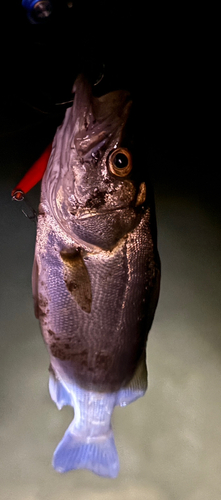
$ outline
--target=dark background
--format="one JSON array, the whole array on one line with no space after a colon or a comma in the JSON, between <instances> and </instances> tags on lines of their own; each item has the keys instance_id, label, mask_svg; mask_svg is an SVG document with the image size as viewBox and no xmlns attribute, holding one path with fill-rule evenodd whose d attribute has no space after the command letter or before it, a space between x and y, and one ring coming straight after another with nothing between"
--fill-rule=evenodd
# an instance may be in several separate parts
<instances>
[{"instance_id":1,"label":"dark background","mask_svg":"<svg viewBox=\"0 0 221 500\"><path fill-rule=\"evenodd\" d=\"M137 135L139 147L143 149L144 161L150 170L153 182L161 185L163 189L172 188L195 193L201 203L208 203L214 212L220 211L220 199L217 174L217 160L214 153L214 137L215 107L216 31L213 25L215 14L210 18L206 9L197 10L186 6L173 7L127 2L73 2L73 8L68 8L66 2L56 0L51 18L43 25L31 25L19 1L7 4L7 11L2 17L5 27L2 37L1 88L1 141L3 141L5 154L16 154L17 166L11 161L11 170L3 168L7 162L3 162L1 173L12 178L12 188L53 138L57 125L61 123L66 108L55 104L70 99L72 86L75 78L80 71L86 71L93 81L105 64L105 77L95 91L102 93L120 87L125 87L132 91L137 113Z\"/></svg>"}]
</instances>

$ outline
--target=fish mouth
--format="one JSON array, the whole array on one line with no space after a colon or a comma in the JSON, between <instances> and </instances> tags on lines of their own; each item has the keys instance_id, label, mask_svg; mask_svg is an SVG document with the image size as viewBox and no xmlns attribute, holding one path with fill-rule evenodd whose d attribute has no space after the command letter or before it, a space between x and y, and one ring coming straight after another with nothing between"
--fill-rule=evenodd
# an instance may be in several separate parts
<instances>
[{"instance_id":1,"label":"fish mouth","mask_svg":"<svg viewBox=\"0 0 221 500\"><path fill-rule=\"evenodd\" d=\"M110 214L114 212L125 210L130 208L132 208L127 205L122 205L122 206L106 209L102 211L101 211L94 209L83 209L75 211L70 211L70 213L74 218L76 221L80 220L84 220L97 216L104 216Z\"/></svg>"}]
</instances>

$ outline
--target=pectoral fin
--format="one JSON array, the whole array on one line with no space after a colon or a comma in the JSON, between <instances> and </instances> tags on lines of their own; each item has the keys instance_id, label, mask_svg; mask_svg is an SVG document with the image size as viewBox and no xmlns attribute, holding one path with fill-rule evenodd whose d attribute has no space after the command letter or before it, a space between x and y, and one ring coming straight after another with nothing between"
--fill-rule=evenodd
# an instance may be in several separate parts
<instances>
[{"instance_id":1,"label":"pectoral fin","mask_svg":"<svg viewBox=\"0 0 221 500\"><path fill-rule=\"evenodd\" d=\"M91 285L90 277L86 266L80 252L77 251L70 253L62 251L60 253L62 261L64 265L64 278L67 288L76 301L83 311L90 313L91 311L92 296Z\"/></svg>"}]
</instances>

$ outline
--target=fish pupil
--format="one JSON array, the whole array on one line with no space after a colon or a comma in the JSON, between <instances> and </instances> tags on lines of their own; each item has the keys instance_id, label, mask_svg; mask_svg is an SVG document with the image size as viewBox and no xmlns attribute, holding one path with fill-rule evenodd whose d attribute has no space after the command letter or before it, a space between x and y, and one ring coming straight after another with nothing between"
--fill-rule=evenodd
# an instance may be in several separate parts
<instances>
[{"instance_id":1,"label":"fish pupil","mask_svg":"<svg viewBox=\"0 0 221 500\"><path fill-rule=\"evenodd\" d=\"M122 153L117 153L114 159L114 164L117 168L121 169L125 168L128 164L128 159L126 155Z\"/></svg>"}]
</instances>

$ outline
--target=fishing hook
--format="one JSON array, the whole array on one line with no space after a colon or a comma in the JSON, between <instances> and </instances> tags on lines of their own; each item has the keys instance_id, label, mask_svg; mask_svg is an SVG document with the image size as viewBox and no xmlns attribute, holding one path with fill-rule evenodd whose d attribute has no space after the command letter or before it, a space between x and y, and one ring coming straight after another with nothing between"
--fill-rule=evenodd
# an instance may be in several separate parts
<instances>
[{"instance_id":1,"label":"fishing hook","mask_svg":"<svg viewBox=\"0 0 221 500\"><path fill-rule=\"evenodd\" d=\"M12 197L12 201L22 202L25 204L26 208L27 211L27 208L30 212L31 213L26 213L26 211L22 208L21 210L25 217L34 222L37 222L37 214L34 208L29 204L25 198L25 193L21 190L19 189L14 192L13 193Z\"/></svg>"}]
</instances>

